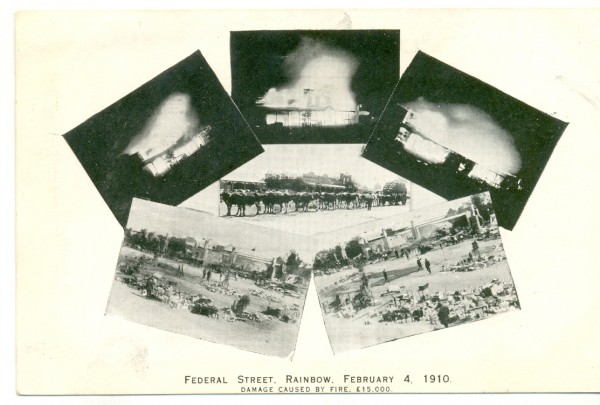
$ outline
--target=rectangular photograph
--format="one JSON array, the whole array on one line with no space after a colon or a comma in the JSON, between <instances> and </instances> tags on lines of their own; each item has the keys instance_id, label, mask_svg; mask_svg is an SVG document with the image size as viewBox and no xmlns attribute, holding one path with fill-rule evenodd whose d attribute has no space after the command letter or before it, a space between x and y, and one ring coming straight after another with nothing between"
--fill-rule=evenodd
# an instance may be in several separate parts
<instances>
[{"instance_id":1,"label":"rectangular photograph","mask_svg":"<svg viewBox=\"0 0 600 405\"><path fill-rule=\"evenodd\" d=\"M521 214L555 147L567 124L516 99L487 84L452 67L422 52L418 52L398 83L386 108L363 153L364 157L422 186L447 199L455 199L488 190L493 199L500 226L512 230Z\"/></svg>"},{"instance_id":2,"label":"rectangular photograph","mask_svg":"<svg viewBox=\"0 0 600 405\"><path fill-rule=\"evenodd\" d=\"M319 239L319 248L313 263L315 282L328 336L334 353L367 347L405 337L442 329L493 317L501 313L521 309L505 254L490 196L488 192L443 203L324 235Z\"/></svg>"},{"instance_id":3,"label":"rectangular photograph","mask_svg":"<svg viewBox=\"0 0 600 405\"><path fill-rule=\"evenodd\" d=\"M316 235L408 211L411 204L411 184L397 175L361 157L360 152L362 145L335 145L266 145L264 153L223 178L220 182L219 216L231 221L243 221L281 230L307 235ZM194 201L188 200L185 205L191 207Z\"/></svg>"},{"instance_id":4,"label":"rectangular photograph","mask_svg":"<svg viewBox=\"0 0 600 405\"><path fill-rule=\"evenodd\" d=\"M177 205L262 152L262 147L201 53L197 51L67 133L64 138L121 225L125 225L132 199L136 197L171 205Z\"/></svg>"},{"instance_id":5,"label":"rectangular photograph","mask_svg":"<svg viewBox=\"0 0 600 405\"><path fill-rule=\"evenodd\" d=\"M262 143L366 143L399 77L400 30L297 30L292 31L239 31L231 33L232 97L244 115Z\"/></svg>"},{"instance_id":6,"label":"rectangular photograph","mask_svg":"<svg viewBox=\"0 0 600 405\"><path fill-rule=\"evenodd\" d=\"M307 290L311 275L311 264L303 261L311 256L311 241L306 237L241 223L233 223L205 213L134 199L117 265L106 313L145 325L262 354L281 357L290 357L294 351Z\"/></svg>"}]
</instances>

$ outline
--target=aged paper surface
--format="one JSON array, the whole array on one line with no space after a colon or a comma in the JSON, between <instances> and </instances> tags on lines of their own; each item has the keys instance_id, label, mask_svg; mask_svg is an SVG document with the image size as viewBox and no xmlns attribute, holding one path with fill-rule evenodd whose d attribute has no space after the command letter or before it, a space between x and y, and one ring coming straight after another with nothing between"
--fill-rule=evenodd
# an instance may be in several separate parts
<instances>
[{"instance_id":1,"label":"aged paper surface","mask_svg":"<svg viewBox=\"0 0 600 405\"><path fill-rule=\"evenodd\" d=\"M307 391L344 392L365 389L395 392L482 392L599 391L600 329L598 322L600 274L594 259L598 243L598 170L600 89L598 44L600 12L596 10L523 10L281 11L119 12L22 12L16 16L17 124L17 391L24 394L239 393L246 389L271 387L275 392ZM420 49L570 124L556 148L515 230L500 231L523 309L491 320L333 356L327 339L314 288L309 291L293 361L274 359L104 316L123 231L60 135L199 48L226 89L230 91L229 30L328 29L340 28L401 30L400 73ZM357 377L393 377L393 382L364 384ZM214 383L218 377L227 383Z\"/></svg>"}]
</instances>

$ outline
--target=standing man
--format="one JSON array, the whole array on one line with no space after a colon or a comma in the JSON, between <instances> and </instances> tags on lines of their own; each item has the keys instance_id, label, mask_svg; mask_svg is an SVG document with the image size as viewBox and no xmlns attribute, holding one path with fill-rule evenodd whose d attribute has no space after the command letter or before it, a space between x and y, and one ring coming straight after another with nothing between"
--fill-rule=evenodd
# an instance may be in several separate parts
<instances>
[{"instance_id":1,"label":"standing man","mask_svg":"<svg viewBox=\"0 0 600 405\"><path fill-rule=\"evenodd\" d=\"M388 275L385 269L383 270L384 284L387 284L389 282Z\"/></svg>"},{"instance_id":2,"label":"standing man","mask_svg":"<svg viewBox=\"0 0 600 405\"><path fill-rule=\"evenodd\" d=\"M229 271L226 271L225 274L224 279L221 283L222 287L228 288L229 286L230 275Z\"/></svg>"},{"instance_id":3,"label":"standing man","mask_svg":"<svg viewBox=\"0 0 600 405\"><path fill-rule=\"evenodd\" d=\"M430 261L426 258L425 259L425 266L427 270L430 273L428 274L432 274L431 269L431 265Z\"/></svg>"},{"instance_id":4,"label":"standing man","mask_svg":"<svg viewBox=\"0 0 600 405\"><path fill-rule=\"evenodd\" d=\"M153 277L149 277L146 281L146 294L147 292L146 298L152 299L153 290L154 286Z\"/></svg>"},{"instance_id":5,"label":"standing man","mask_svg":"<svg viewBox=\"0 0 600 405\"><path fill-rule=\"evenodd\" d=\"M474 258L480 259L479 247L478 243L476 239L474 239L472 243L472 249Z\"/></svg>"},{"instance_id":6,"label":"standing man","mask_svg":"<svg viewBox=\"0 0 600 405\"><path fill-rule=\"evenodd\" d=\"M417 260L418 271L424 270L423 269L423 267L420 256Z\"/></svg>"}]
</instances>

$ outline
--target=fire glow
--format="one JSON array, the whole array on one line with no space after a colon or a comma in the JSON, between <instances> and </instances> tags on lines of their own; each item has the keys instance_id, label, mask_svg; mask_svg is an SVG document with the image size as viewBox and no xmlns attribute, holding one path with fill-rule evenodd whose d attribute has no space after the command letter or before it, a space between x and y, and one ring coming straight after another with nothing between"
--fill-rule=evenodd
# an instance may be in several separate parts
<instances>
[{"instance_id":1,"label":"fire glow","mask_svg":"<svg viewBox=\"0 0 600 405\"><path fill-rule=\"evenodd\" d=\"M285 57L284 67L288 80L288 84L275 88L270 88L264 96L255 103L270 110L277 110L266 114L266 121L268 125L278 123L284 126L294 127L305 126L342 126L358 123L358 115L368 115L368 113L359 111L360 107L351 88L352 78L358 67L358 60L348 52L325 44L313 39L303 38L299 46Z\"/></svg>"},{"instance_id":2,"label":"fire glow","mask_svg":"<svg viewBox=\"0 0 600 405\"><path fill-rule=\"evenodd\" d=\"M431 145L437 144L437 148L420 147L410 152L434 163L439 163L440 159L444 160L440 153L441 149L445 148L455 152L495 172L516 175L522 167L521 157L514 143L513 137L496 123L493 118L478 108L470 105L450 104L434 104L422 98L401 105L415 113L408 123L430 140Z\"/></svg>"},{"instance_id":3,"label":"fire glow","mask_svg":"<svg viewBox=\"0 0 600 405\"><path fill-rule=\"evenodd\" d=\"M165 174L174 166L197 151L206 144L210 126L200 128L198 116L192 109L190 96L182 93L174 93L162 102L143 130L133 138L123 153L131 155L137 154L144 163L144 170L155 176L160 176Z\"/></svg>"}]
</instances>

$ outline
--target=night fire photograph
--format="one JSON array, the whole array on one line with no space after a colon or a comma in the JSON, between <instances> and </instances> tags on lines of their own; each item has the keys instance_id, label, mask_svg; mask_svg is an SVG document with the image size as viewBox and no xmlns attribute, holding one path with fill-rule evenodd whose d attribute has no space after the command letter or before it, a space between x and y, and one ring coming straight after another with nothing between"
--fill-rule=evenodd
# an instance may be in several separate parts
<instances>
[{"instance_id":1,"label":"night fire photograph","mask_svg":"<svg viewBox=\"0 0 600 405\"><path fill-rule=\"evenodd\" d=\"M261 146L200 52L197 51L64 135L66 141L119 222L125 225L132 199L136 197L173 205L180 203L263 151Z\"/></svg>"},{"instance_id":2,"label":"night fire photograph","mask_svg":"<svg viewBox=\"0 0 600 405\"><path fill-rule=\"evenodd\" d=\"M316 31L240 31L231 33L232 97L244 115L262 143L365 143L384 108L393 88L399 77L399 50L400 32L396 30L320 30Z\"/></svg>"},{"instance_id":3,"label":"night fire photograph","mask_svg":"<svg viewBox=\"0 0 600 405\"><path fill-rule=\"evenodd\" d=\"M500 226L513 229L542 172L567 124L516 99L487 84L452 67L422 52L418 52L398 83L384 113L366 147L363 156L447 199L455 199L487 190L492 195Z\"/></svg>"}]
</instances>

